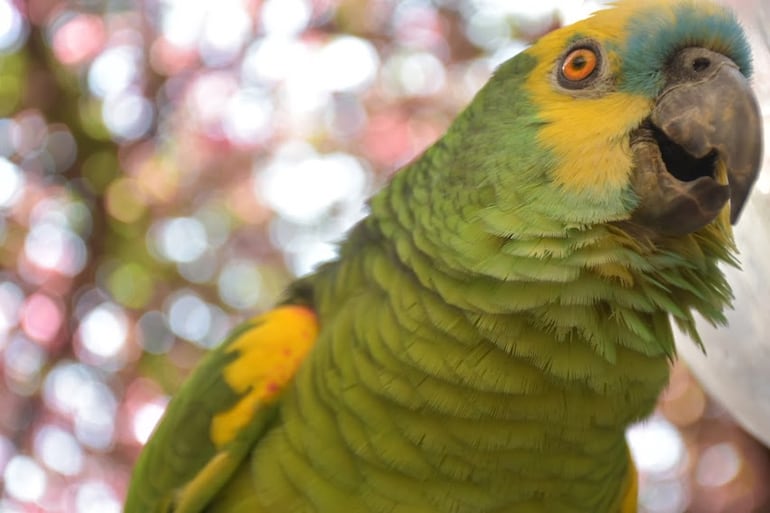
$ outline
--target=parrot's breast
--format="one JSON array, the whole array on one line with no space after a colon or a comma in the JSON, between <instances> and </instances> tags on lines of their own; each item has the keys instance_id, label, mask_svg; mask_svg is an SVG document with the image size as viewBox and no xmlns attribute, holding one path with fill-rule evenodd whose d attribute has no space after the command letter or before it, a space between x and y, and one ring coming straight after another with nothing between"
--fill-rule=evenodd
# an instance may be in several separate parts
<instances>
[{"instance_id":1,"label":"parrot's breast","mask_svg":"<svg viewBox=\"0 0 770 513\"><path fill-rule=\"evenodd\" d=\"M266 511L339 511L354 512L407 511L418 513L537 511L614 512L629 486L631 468L624 436L625 425L650 412L667 378L666 353L650 355L616 344L611 357L598 351L587 330L596 329L594 336L618 337L612 311L601 308L584 319L589 306L562 305L547 317L537 309L508 313L471 311L450 304L419 281L411 271L385 253L366 248L358 258L321 276L316 299L322 321L319 339L283 401L279 422L255 448L251 468L256 494ZM615 331L602 334L602 322Z\"/></svg>"}]
</instances>

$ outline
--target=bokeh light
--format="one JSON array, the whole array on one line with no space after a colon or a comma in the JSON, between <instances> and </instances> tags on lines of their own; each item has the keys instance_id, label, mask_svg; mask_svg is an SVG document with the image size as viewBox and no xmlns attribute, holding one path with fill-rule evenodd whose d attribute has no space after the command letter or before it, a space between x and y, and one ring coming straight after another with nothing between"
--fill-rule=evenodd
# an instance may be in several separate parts
<instances>
[{"instance_id":1,"label":"bokeh light","mask_svg":"<svg viewBox=\"0 0 770 513\"><path fill-rule=\"evenodd\" d=\"M16 394L24 396L33 394L39 384L40 374L43 366L46 362L46 353L43 348L33 342L21 333L16 333L11 337L3 351L4 371L7 386Z\"/></svg>"},{"instance_id":2,"label":"bokeh light","mask_svg":"<svg viewBox=\"0 0 770 513\"><path fill-rule=\"evenodd\" d=\"M206 230L202 223L193 217L182 217L164 221L158 229L158 238L157 245L160 252L165 258L175 262L190 262L199 258L207 248Z\"/></svg>"},{"instance_id":3,"label":"bokeh light","mask_svg":"<svg viewBox=\"0 0 770 513\"><path fill-rule=\"evenodd\" d=\"M254 308L259 300L261 293L262 277L260 271L254 263L247 260L237 260L228 262L224 267L218 279L218 288L221 299L227 304L236 309L245 309Z\"/></svg>"},{"instance_id":4,"label":"bokeh light","mask_svg":"<svg viewBox=\"0 0 770 513\"><path fill-rule=\"evenodd\" d=\"M292 221L303 224L309 224L321 218L332 209L353 210L360 212L366 184L366 173L355 157L340 153L319 156L305 142L285 145L278 153L277 157L264 168L259 170L255 180L255 192L279 214Z\"/></svg>"},{"instance_id":5,"label":"bokeh light","mask_svg":"<svg viewBox=\"0 0 770 513\"><path fill-rule=\"evenodd\" d=\"M705 449L702 455L696 471L696 480L701 486L716 487L724 486L737 477L740 469L741 459L739 452L732 443L722 442L711 446Z\"/></svg>"},{"instance_id":6,"label":"bokeh light","mask_svg":"<svg viewBox=\"0 0 770 513\"><path fill-rule=\"evenodd\" d=\"M71 476L81 472L84 462L84 453L76 438L69 432L57 426L45 425L36 433L34 441L34 449L36 457L52 470L64 475Z\"/></svg>"},{"instance_id":7,"label":"bokeh light","mask_svg":"<svg viewBox=\"0 0 770 513\"><path fill-rule=\"evenodd\" d=\"M64 321L64 314L63 309L53 298L41 293L35 293L28 296L26 300L20 316L23 329L31 338L44 343L51 341L59 333Z\"/></svg>"},{"instance_id":8,"label":"bokeh light","mask_svg":"<svg viewBox=\"0 0 770 513\"><path fill-rule=\"evenodd\" d=\"M27 502L33 502L39 500L45 492L47 481L47 477L43 469L33 459L23 455L17 455L12 458L5 467L4 478L9 495L19 500Z\"/></svg>"},{"instance_id":9,"label":"bokeh light","mask_svg":"<svg viewBox=\"0 0 770 513\"><path fill-rule=\"evenodd\" d=\"M15 283L8 281L2 281L0 284L0 337L4 337L11 329L15 327L19 319L19 315L25 298L23 290Z\"/></svg>"},{"instance_id":10,"label":"bokeh light","mask_svg":"<svg viewBox=\"0 0 770 513\"><path fill-rule=\"evenodd\" d=\"M121 94L110 95L106 98L103 107L103 121L112 134L119 140L132 140L139 139L147 133L153 123L153 107L150 101L140 94L134 94L128 91Z\"/></svg>"},{"instance_id":11,"label":"bokeh light","mask_svg":"<svg viewBox=\"0 0 770 513\"><path fill-rule=\"evenodd\" d=\"M268 35L288 37L298 34L305 29L311 17L312 11L312 5L306 0L266 0L262 6L261 19L261 24L263 29Z\"/></svg>"},{"instance_id":12,"label":"bokeh light","mask_svg":"<svg viewBox=\"0 0 770 513\"><path fill-rule=\"evenodd\" d=\"M88 83L90 91L95 95L101 98L119 94L125 91L138 80L142 54L139 48L128 46L115 46L104 51L91 63L88 75Z\"/></svg>"},{"instance_id":13,"label":"bokeh light","mask_svg":"<svg viewBox=\"0 0 770 513\"><path fill-rule=\"evenodd\" d=\"M64 11L60 18L52 21L50 27L53 32L51 44L52 49L58 60L67 65L76 65L94 57L104 44L105 36L105 24L103 19L94 15L69 11Z\"/></svg>"},{"instance_id":14,"label":"bokeh light","mask_svg":"<svg viewBox=\"0 0 770 513\"><path fill-rule=\"evenodd\" d=\"M664 474L674 472L678 465L682 465L685 455L685 447L681 436L673 425L661 417L654 417L630 428L627 434L628 442L637 465L641 472L652 474Z\"/></svg>"},{"instance_id":15,"label":"bokeh light","mask_svg":"<svg viewBox=\"0 0 770 513\"><path fill-rule=\"evenodd\" d=\"M20 198L24 188L25 182L23 173L16 164L4 158L0 158L0 208L7 208L12 206Z\"/></svg>"},{"instance_id":16,"label":"bokeh light","mask_svg":"<svg viewBox=\"0 0 770 513\"><path fill-rule=\"evenodd\" d=\"M1 512L119 513L134 460L175 392L203 354L220 343L236 324L274 304L294 277L305 275L337 254L336 242L366 213L366 200L398 169L434 142L500 63L554 27L580 19L604 1L412 0L398 2L317 0L161 0L147 2L85 2L0 0L0 407ZM767 449L740 430L679 365L654 417L630 429L627 437L640 470L640 513L748 513L770 507L770 470ZM768 37L766 24L758 23L757 40ZM758 65L757 87L770 82ZM751 0L732 1L752 13ZM758 10L757 19L770 19L770 9ZM757 189L770 190L766 174Z\"/></svg>"},{"instance_id":17,"label":"bokeh light","mask_svg":"<svg viewBox=\"0 0 770 513\"><path fill-rule=\"evenodd\" d=\"M159 421L165 410L165 405L157 402L152 402L144 405L138 409L134 416L132 428L135 439L141 444L146 443L155 427Z\"/></svg>"},{"instance_id":18,"label":"bokeh light","mask_svg":"<svg viewBox=\"0 0 770 513\"><path fill-rule=\"evenodd\" d=\"M28 28L26 21L22 15L15 7L12 2L5 0L0 0L0 50L5 51L9 51L18 48L22 43L27 34Z\"/></svg>"},{"instance_id":19,"label":"bokeh light","mask_svg":"<svg viewBox=\"0 0 770 513\"><path fill-rule=\"evenodd\" d=\"M137 323L138 331L137 337L139 343L144 351L153 354L163 354L168 352L172 347L175 340L173 332L171 332L166 316L162 312L156 311L150 311L143 314L139 319Z\"/></svg>"},{"instance_id":20,"label":"bokeh light","mask_svg":"<svg viewBox=\"0 0 770 513\"><path fill-rule=\"evenodd\" d=\"M120 513L122 510L121 501L111 486L103 481L91 480L80 484L77 489L75 501L76 513Z\"/></svg>"},{"instance_id":21,"label":"bokeh light","mask_svg":"<svg viewBox=\"0 0 770 513\"><path fill-rule=\"evenodd\" d=\"M128 320L120 307L111 303L104 303L89 311L80 322L79 338L85 351L99 360L108 360L116 357L123 347L127 340L128 330Z\"/></svg>"}]
</instances>

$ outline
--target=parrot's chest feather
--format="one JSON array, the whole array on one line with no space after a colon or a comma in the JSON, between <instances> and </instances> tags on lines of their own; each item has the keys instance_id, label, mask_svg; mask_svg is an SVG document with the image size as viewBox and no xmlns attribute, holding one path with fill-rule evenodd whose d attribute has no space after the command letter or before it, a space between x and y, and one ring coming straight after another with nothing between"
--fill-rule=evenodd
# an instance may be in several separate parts
<instances>
[{"instance_id":1,"label":"parrot's chest feather","mask_svg":"<svg viewBox=\"0 0 770 513\"><path fill-rule=\"evenodd\" d=\"M525 506L534 511L609 511L628 482L629 462L624 436L625 426L650 412L668 376L667 353L657 345L646 354L636 349L647 334L634 333L634 321L670 331L665 312L657 312L649 319L630 319L632 308L610 308L601 300L537 306L512 312L485 312L460 308L426 287L386 255L371 251L358 264L338 269L327 278L336 284L318 288L318 304L336 305L323 312L320 338L283 404L282 423L257 447L255 467L261 495L283 505L298 501L350 512L381 511L401 502L413 505L413 512L517 511ZM578 298L593 286L578 279L561 285L566 297ZM345 283L368 283L345 290ZM284 470L275 474L276 460Z\"/></svg>"}]
</instances>

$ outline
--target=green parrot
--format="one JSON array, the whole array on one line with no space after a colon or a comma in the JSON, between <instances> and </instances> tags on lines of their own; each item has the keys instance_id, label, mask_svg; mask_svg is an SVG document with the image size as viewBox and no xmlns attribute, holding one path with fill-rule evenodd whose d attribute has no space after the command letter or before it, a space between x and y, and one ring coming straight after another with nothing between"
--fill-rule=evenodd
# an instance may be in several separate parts
<instances>
[{"instance_id":1,"label":"green parrot","mask_svg":"<svg viewBox=\"0 0 770 513\"><path fill-rule=\"evenodd\" d=\"M693 318L696 312L713 323L722 323L732 292L717 264L736 264L731 230L756 178L761 160L761 120L748 80L751 72L749 44L731 12L707 1L622 1L580 22L552 32L502 65L442 137L370 200L371 214L351 230L336 259L291 285L280 305L240 327L205 359L175 397L136 463L125 512L313 513L628 513L637 511L637 480L624 435L628 425L649 415L667 381L674 350L673 321L699 342Z\"/></svg>"}]
</instances>

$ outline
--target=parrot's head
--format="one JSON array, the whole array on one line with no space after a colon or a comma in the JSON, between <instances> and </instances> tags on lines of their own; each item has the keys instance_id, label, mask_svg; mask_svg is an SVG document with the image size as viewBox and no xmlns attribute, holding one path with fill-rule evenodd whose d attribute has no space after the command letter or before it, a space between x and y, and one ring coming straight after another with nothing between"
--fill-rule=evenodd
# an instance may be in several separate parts
<instances>
[{"instance_id":1,"label":"parrot's head","mask_svg":"<svg viewBox=\"0 0 770 513\"><path fill-rule=\"evenodd\" d=\"M568 226L614 223L651 238L686 236L714 223L729 231L729 224L737 220L760 168L762 139L759 109L749 84L751 61L747 40L732 12L708 1L626 0L581 22L549 33L517 57L501 65L483 93L487 110L499 111L493 119L501 120L500 111L515 109L515 116L491 126L497 140L511 139L505 150L516 153L517 176L502 172L496 177L498 188L528 192L511 200L511 204L526 202L537 217L544 216ZM499 155L487 142L488 154L476 158L496 159ZM513 86L521 97L504 98ZM502 170L499 159L491 168Z\"/></svg>"}]
</instances>

